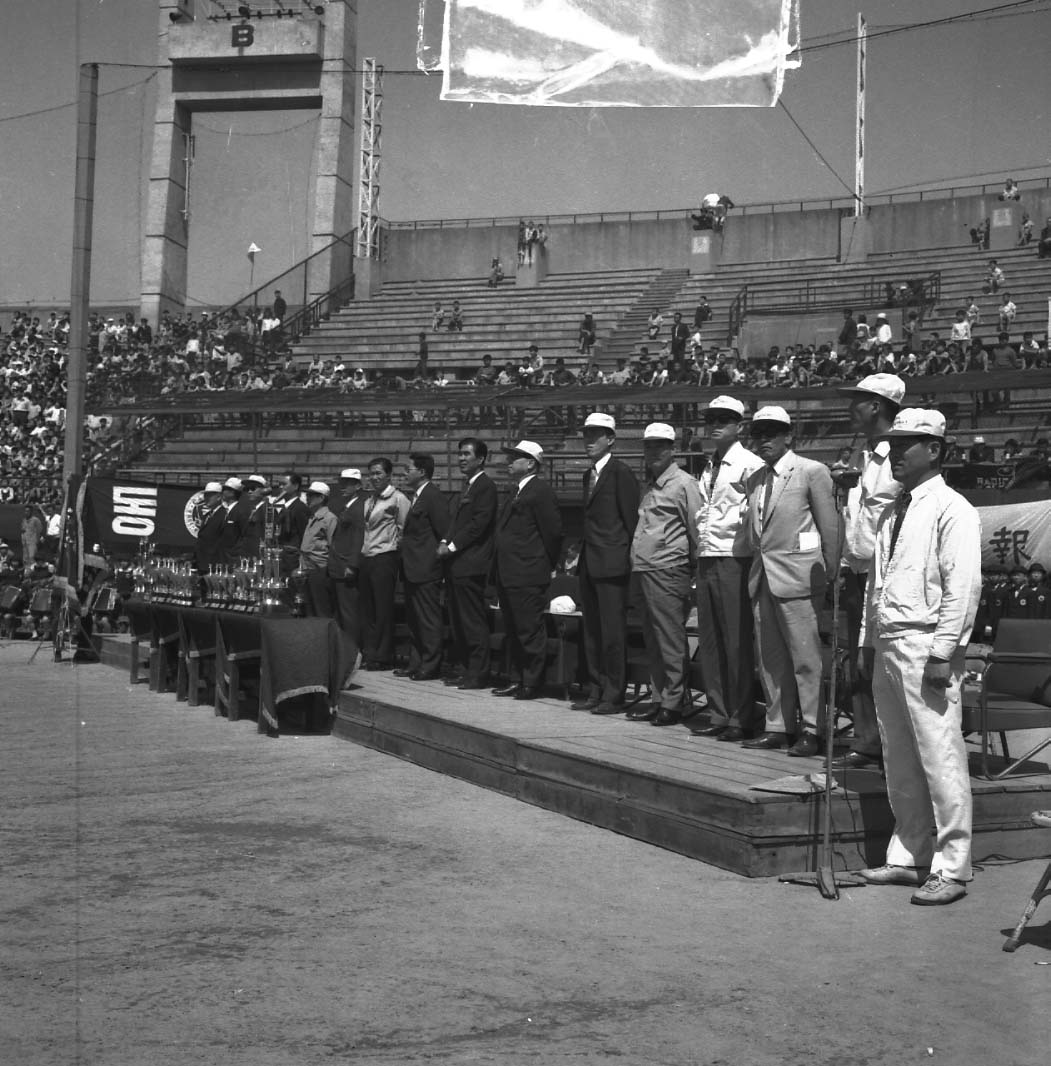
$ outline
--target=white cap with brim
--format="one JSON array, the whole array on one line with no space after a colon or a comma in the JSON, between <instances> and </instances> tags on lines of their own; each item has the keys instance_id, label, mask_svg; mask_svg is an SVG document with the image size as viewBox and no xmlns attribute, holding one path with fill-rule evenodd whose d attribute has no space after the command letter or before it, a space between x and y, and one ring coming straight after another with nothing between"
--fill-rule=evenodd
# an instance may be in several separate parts
<instances>
[{"instance_id":1,"label":"white cap with brim","mask_svg":"<svg viewBox=\"0 0 1051 1066\"><path fill-rule=\"evenodd\" d=\"M676 431L670 424L655 422L647 425L644 430L643 436L643 440L660 440L674 442L676 438Z\"/></svg>"},{"instance_id":2,"label":"white cap with brim","mask_svg":"<svg viewBox=\"0 0 1051 1066\"><path fill-rule=\"evenodd\" d=\"M786 410L782 407L775 405L771 405L758 409L752 419L751 424L753 428L760 424L767 424L780 426L786 429L791 429L791 420Z\"/></svg>"},{"instance_id":3,"label":"white cap with brim","mask_svg":"<svg viewBox=\"0 0 1051 1066\"><path fill-rule=\"evenodd\" d=\"M315 494L327 497L330 495L330 489L327 483L319 481L315 481L310 483L309 487L306 489L307 494Z\"/></svg>"},{"instance_id":4,"label":"white cap with brim","mask_svg":"<svg viewBox=\"0 0 1051 1066\"><path fill-rule=\"evenodd\" d=\"M890 430L882 436L886 438L926 436L945 439L946 419L939 411L917 408L905 408L898 413Z\"/></svg>"},{"instance_id":5,"label":"white cap with brim","mask_svg":"<svg viewBox=\"0 0 1051 1066\"><path fill-rule=\"evenodd\" d=\"M243 491L243 483L238 477L230 477L223 482L223 488L229 488L236 491Z\"/></svg>"},{"instance_id":6,"label":"white cap with brim","mask_svg":"<svg viewBox=\"0 0 1051 1066\"><path fill-rule=\"evenodd\" d=\"M523 440L513 447L503 447L503 452L507 454L518 454L523 455L534 460L539 464L543 461L543 451L541 447L538 443L527 440Z\"/></svg>"},{"instance_id":7,"label":"white cap with brim","mask_svg":"<svg viewBox=\"0 0 1051 1066\"><path fill-rule=\"evenodd\" d=\"M745 406L741 401L733 397L726 395L721 395L714 398L707 407L706 412L710 412L721 411L736 415L739 419L743 419L745 412Z\"/></svg>"},{"instance_id":8,"label":"white cap with brim","mask_svg":"<svg viewBox=\"0 0 1051 1066\"><path fill-rule=\"evenodd\" d=\"M843 387L838 390L843 395L858 395L882 397L900 407L906 391L906 384L898 375L884 373L877 373L863 378L851 386Z\"/></svg>"},{"instance_id":9,"label":"white cap with brim","mask_svg":"<svg viewBox=\"0 0 1051 1066\"><path fill-rule=\"evenodd\" d=\"M266 487L268 484L267 479L261 475L257 474L253 474L246 478L246 483L260 487Z\"/></svg>"},{"instance_id":10,"label":"white cap with brim","mask_svg":"<svg viewBox=\"0 0 1051 1066\"><path fill-rule=\"evenodd\" d=\"M359 468L346 468L341 471L340 476L341 480L353 480L362 481L362 476Z\"/></svg>"},{"instance_id":11,"label":"white cap with brim","mask_svg":"<svg viewBox=\"0 0 1051 1066\"><path fill-rule=\"evenodd\" d=\"M220 482L213 481L207 483L203 489L204 493L221 493L223 486Z\"/></svg>"},{"instance_id":12,"label":"white cap with brim","mask_svg":"<svg viewBox=\"0 0 1051 1066\"><path fill-rule=\"evenodd\" d=\"M616 424L613 416L605 413L595 412L588 415L584 424L584 428L599 428L612 433L616 431Z\"/></svg>"}]
</instances>

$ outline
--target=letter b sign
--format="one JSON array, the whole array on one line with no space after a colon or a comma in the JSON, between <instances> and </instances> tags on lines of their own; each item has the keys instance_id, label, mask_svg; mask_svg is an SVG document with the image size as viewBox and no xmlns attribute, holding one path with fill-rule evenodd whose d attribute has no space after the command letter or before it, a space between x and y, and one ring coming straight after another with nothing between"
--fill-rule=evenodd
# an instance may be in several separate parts
<instances>
[{"instance_id":1,"label":"letter b sign","mask_svg":"<svg viewBox=\"0 0 1051 1066\"><path fill-rule=\"evenodd\" d=\"M250 24L238 24L231 27L231 46L239 48L248 47L254 43L254 27Z\"/></svg>"}]
</instances>

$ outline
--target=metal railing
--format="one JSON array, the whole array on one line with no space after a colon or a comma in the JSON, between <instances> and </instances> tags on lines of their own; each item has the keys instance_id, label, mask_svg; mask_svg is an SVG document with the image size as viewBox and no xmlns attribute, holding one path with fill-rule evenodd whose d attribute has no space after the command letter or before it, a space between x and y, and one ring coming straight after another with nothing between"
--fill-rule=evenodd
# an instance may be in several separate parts
<instances>
[{"instance_id":1,"label":"metal railing","mask_svg":"<svg viewBox=\"0 0 1051 1066\"><path fill-rule=\"evenodd\" d=\"M554 225L600 222L686 220L697 210L696 205L691 207L638 211L580 212L525 216L537 224ZM1003 180L990 183L956 186L941 186L932 188L870 195L865 198L866 207L920 201L950 199L963 195L981 195L998 194L1003 188ZM827 198L799 199L738 204L732 209L731 216L822 210L853 209L855 198L851 195ZM523 215L453 219L381 220L381 226L391 229L490 228L500 226L517 226ZM1027 191L1051 188L1051 174L1042 178L1027 179L1021 183L1023 198Z\"/></svg>"},{"instance_id":2,"label":"metal railing","mask_svg":"<svg viewBox=\"0 0 1051 1066\"><path fill-rule=\"evenodd\" d=\"M934 270L921 277L903 279L901 275L880 275L857 279L810 278L793 283L771 281L747 283L735 295L728 312L727 344L733 344L749 315L775 314L788 315L810 313L852 306L868 308L898 307L903 309L914 308L923 311L933 307L941 298L942 284L941 271Z\"/></svg>"}]
</instances>

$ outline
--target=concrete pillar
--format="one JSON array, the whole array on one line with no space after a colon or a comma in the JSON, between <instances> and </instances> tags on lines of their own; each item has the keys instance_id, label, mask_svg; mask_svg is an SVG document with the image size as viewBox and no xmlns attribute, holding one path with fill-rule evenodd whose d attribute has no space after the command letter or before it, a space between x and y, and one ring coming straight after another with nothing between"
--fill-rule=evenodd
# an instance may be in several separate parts
<instances>
[{"instance_id":1,"label":"concrete pillar","mask_svg":"<svg viewBox=\"0 0 1051 1066\"><path fill-rule=\"evenodd\" d=\"M852 214L840 217L840 251L839 260L844 263L859 262L866 260L871 249L871 220L866 217L856 217Z\"/></svg>"},{"instance_id":2,"label":"concrete pillar","mask_svg":"<svg viewBox=\"0 0 1051 1066\"><path fill-rule=\"evenodd\" d=\"M697 231L690 230L690 241L689 268L691 274L701 275L714 273L721 257L723 239L722 234L712 230Z\"/></svg>"},{"instance_id":3,"label":"concrete pillar","mask_svg":"<svg viewBox=\"0 0 1051 1066\"><path fill-rule=\"evenodd\" d=\"M990 213L989 252L1008 250L1018 246L1023 210L1021 203L1017 201L1008 201L997 204Z\"/></svg>"}]
</instances>

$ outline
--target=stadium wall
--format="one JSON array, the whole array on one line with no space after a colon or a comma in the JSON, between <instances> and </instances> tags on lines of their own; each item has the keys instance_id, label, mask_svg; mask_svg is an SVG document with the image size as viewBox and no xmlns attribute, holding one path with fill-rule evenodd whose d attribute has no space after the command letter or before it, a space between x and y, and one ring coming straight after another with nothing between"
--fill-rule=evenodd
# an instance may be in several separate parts
<instances>
[{"instance_id":1,"label":"stadium wall","mask_svg":"<svg viewBox=\"0 0 1051 1066\"><path fill-rule=\"evenodd\" d=\"M558 222L548 225L548 269L552 274L654 267L690 267L691 224L688 218ZM386 281L484 278L493 257L500 257L508 274L514 273L517 227L453 224L415 228L401 226L385 230L384 269ZM732 211L725 228L720 259L727 265L839 257L841 208L748 212ZM870 208L872 253L968 245L970 228L991 214L998 202L994 194L905 201L876 205ZM1034 221L1037 233L1051 213L1051 188L1023 191L1022 207Z\"/></svg>"}]
</instances>

